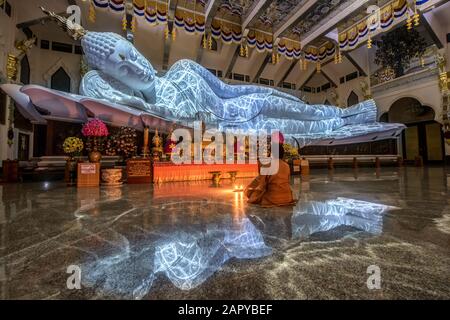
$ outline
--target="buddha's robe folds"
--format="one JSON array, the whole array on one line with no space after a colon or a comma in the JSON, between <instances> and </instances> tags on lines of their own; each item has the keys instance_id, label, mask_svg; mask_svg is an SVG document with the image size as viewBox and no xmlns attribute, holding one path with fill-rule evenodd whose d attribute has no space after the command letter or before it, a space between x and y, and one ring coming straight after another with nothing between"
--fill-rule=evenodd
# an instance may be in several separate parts
<instances>
[{"instance_id":1,"label":"buddha's robe folds","mask_svg":"<svg viewBox=\"0 0 450 320\"><path fill-rule=\"evenodd\" d=\"M294 203L292 192L290 185L290 166L285 162L280 160L278 173L274 175L264 176L260 175L246 188L245 193L248 198L248 202L254 204L258 204L265 207L279 206L290 205Z\"/></svg>"}]
</instances>

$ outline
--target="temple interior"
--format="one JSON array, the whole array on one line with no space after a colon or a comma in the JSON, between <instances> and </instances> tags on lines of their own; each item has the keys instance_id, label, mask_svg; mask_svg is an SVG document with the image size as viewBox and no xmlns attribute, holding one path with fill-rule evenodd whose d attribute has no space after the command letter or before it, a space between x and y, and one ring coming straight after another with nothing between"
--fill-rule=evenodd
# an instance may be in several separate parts
<instances>
[{"instance_id":1,"label":"temple interior","mask_svg":"<svg viewBox=\"0 0 450 320\"><path fill-rule=\"evenodd\" d=\"M0 300L137 300L217 300L450 299L450 0L0 0Z\"/></svg>"}]
</instances>

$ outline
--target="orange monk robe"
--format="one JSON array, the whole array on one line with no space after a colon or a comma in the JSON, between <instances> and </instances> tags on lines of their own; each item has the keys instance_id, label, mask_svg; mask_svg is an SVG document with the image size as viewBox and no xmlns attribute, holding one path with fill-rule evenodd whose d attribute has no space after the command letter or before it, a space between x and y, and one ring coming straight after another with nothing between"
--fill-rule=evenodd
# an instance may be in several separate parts
<instances>
[{"instance_id":1,"label":"orange monk robe","mask_svg":"<svg viewBox=\"0 0 450 320\"><path fill-rule=\"evenodd\" d=\"M294 203L292 192L290 185L290 167L286 162L279 160L279 170L277 174L269 176L259 176L246 188L245 193L248 198L248 202L254 204L259 204L265 207L279 206L290 205Z\"/></svg>"}]
</instances>

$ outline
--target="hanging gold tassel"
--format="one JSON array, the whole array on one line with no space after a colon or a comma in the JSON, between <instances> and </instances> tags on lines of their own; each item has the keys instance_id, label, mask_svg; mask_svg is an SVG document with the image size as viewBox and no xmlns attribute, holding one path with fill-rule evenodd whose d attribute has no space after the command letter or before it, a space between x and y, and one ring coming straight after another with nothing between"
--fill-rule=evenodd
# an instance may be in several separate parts
<instances>
[{"instance_id":1,"label":"hanging gold tassel","mask_svg":"<svg viewBox=\"0 0 450 320\"><path fill-rule=\"evenodd\" d=\"M95 7L93 1L93 0L90 1L89 12L89 20L91 23L95 23L96 21L96 14Z\"/></svg>"},{"instance_id":2,"label":"hanging gold tassel","mask_svg":"<svg viewBox=\"0 0 450 320\"><path fill-rule=\"evenodd\" d=\"M272 64L275 65L276 63L276 58L275 53L272 53Z\"/></svg>"},{"instance_id":3,"label":"hanging gold tassel","mask_svg":"<svg viewBox=\"0 0 450 320\"><path fill-rule=\"evenodd\" d=\"M135 16L133 16L131 23L131 29L132 33L136 33L137 27L137 21Z\"/></svg>"},{"instance_id":4,"label":"hanging gold tassel","mask_svg":"<svg viewBox=\"0 0 450 320\"><path fill-rule=\"evenodd\" d=\"M369 35L367 44L367 48L370 49L372 48L372 39L370 33Z\"/></svg>"},{"instance_id":5,"label":"hanging gold tassel","mask_svg":"<svg viewBox=\"0 0 450 320\"><path fill-rule=\"evenodd\" d=\"M172 41L175 41L177 36L176 31L176 29L174 25L172 32Z\"/></svg>"},{"instance_id":6,"label":"hanging gold tassel","mask_svg":"<svg viewBox=\"0 0 450 320\"><path fill-rule=\"evenodd\" d=\"M245 55L245 53L243 45L241 43L240 48L240 53L239 53L241 57L244 57Z\"/></svg>"},{"instance_id":7,"label":"hanging gold tassel","mask_svg":"<svg viewBox=\"0 0 450 320\"><path fill-rule=\"evenodd\" d=\"M321 73L321 63L319 62L317 62L316 69L317 73Z\"/></svg>"},{"instance_id":8,"label":"hanging gold tassel","mask_svg":"<svg viewBox=\"0 0 450 320\"><path fill-rule=\"evenodd\" d=\"M213 42L212 37L210 34L208 41L208 46L209 50L212 50Z\"/></svg>"},{"instance_id":9,"label":"hanging gold tassel","mask_svg":"<svg viewBox=\"0 0 450 320\"><path fill-rule=\"evenodd\" d=\"M203 37L202 46L203 44L203 49L207 49L208 43L206 34L204 34Z\"/></svg>"},{"instance_id":10,"label":"hanging gold tassel","mask_svg":"<svg viewBox=\"0 0 450 320\"><path fill-rule=\"evenodd\" d=\"M414 16L413 18L414 22L414 26L416 26L416 27L420 25L420 14L419 16L418 12L416 7Z\"/></svg>"},{"instance_id":11,"label":"hanging gold tassel","mask_svg":"<svg viewBox=\"0 0 450 320\"><path fill-rule=\"evenodd\" d=\"M166 41L167 40L169 39L169 28L167 24L166 27L164 31L164 35Z\"/></svg>"},{"instance_id":12,"label":"hanging gold tassel","mask_svg":"<svg viewBox=\"0 0 450 320\"><path fill-rule=\"evenodd\" d=\"M128 25L126 13L125 13L122 20L122 27L123 31L126 31L128 27Z\"/></svg>"},{"instance_id":13,"label":"hanging gold tassel","mask_svg":"<svg viewBox=\"0 0 450 320\"><path fill-rule=\"evenodd\" d=\"M412 20L411 16L408 11L406 23L407 30L412 30L413 27L412 24L413 23Z\"/></svg>"},{"instance_id":14,"label":"hanging gold tassel","mask_svg":"<svg viewBox=\"0 0 450 320\"><path fill-rule=\"evenodd\" d=\"M249 56L249 48L247 44L245 47L245 55L247 59Z\"/></svg>"}]
</instances>

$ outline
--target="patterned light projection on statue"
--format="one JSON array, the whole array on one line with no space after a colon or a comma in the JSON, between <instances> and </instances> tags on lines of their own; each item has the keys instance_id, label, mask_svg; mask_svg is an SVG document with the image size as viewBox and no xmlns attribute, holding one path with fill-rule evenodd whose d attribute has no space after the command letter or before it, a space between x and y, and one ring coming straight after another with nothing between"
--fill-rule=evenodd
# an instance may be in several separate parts
<instances>
[{"instance_id":1,"label":"patterned light projection on statue","mask_svg":"<svg viewBox=\"0 0 450 320\"><path fill-rule=\"evenodd\" d=\"M312 144L317 141L329 139L343 139L375 133L402 131L404 126L400 124L377 123L377 109L374 101L370 100L346 109L322 105L308 105L296 97L272 88L253 85L229 85L220 80L199 64L189 60L181 60L175 63L164 76L159 77L147 59L139 53L131 43L116 34L88 32L81 40L88 63L93 70L86 74L82 81L80 91L83 95L137 108L172 121L181 121L189 123L195 120L203 120L207 125L223 129L280 129L288 139L296 139L300 145ZM381 134L373 140L384 138Z\"/></svg>"}]
</instances>

